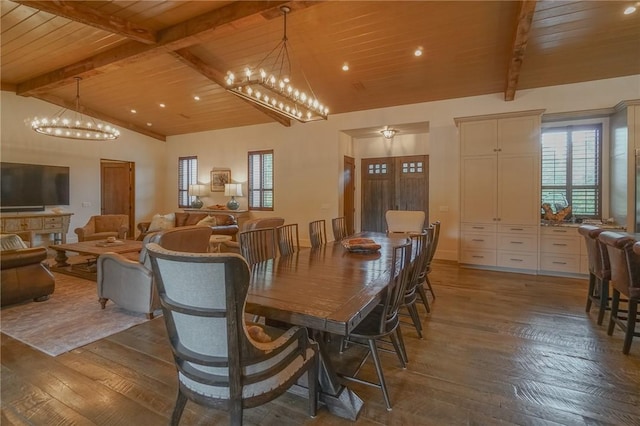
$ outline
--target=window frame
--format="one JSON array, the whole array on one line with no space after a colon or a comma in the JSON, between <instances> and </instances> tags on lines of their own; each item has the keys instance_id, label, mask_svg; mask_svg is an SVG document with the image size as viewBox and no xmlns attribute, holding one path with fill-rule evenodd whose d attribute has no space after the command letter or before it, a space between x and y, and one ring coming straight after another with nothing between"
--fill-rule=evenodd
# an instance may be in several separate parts
<instances>
[{"instance_id":1,"label":"window frame","mask_svg":"<svg viewBox=\"0 0 640 426\"><path fill-rule=\"evenodd\" d=\"M178 194L178 208L187 208L191 207L191 203L195 200L195 196L189 195L189 185L196 184L198 175L198 156L186 156L178 158L177 184ZM187 176L184 176L185 168ZM187 204L182 202L186 200Z\"/></svg>"},{"instance_id":2,"label":"window frame","mask_svg":"<svg viewBox=\"0 0 640 426\"><path fill-rule=\"evenodd\" d=\"M553 189L564 188L565 190L568 205L574 206L572 195L575 190L595 188L596 195L595 214L590 215L574 211L572 213L574 216L586 219L602 219L605 215L605 196L603 192L605 185L606 174L604 156L606 153L606 139L607 123L599 120L595 121L591 120L569 121L565 122L547 123L542 127L541 132L540 186L541 196L546 189ZM597 165L597 184L593 185L575 185L573 182L574 162L572 132L591 129L595 130L598 137L597 143L598 143L596 155ZM552 185L543 185L544 179L544 160L542 151L544 134L552 132L556 133L564 131L567 135L567 144L566 177L564 186Z\"/></svg>"},{"instance_id":3,"label":"window frame","mask_svg":"<svg viewBox=\"0 0 640 426\"><path fill-rule=\"evenodd\" d=\"M274 149L266 150L249 151L247 156L248 166L248 180L247 184L248 210L253 211L274 211L275 205L275 162ZM266 179L264 173L264 162L267 155L271 155L271 171L270 184L270 188L262 182ZM254 157L259 157L261 182L257 188L253 178L253 165ZM271 202L271 206L265 206L265 195L270 193ZM258 194L259 205L254 205L254 193Z\"/></svg>"}]
</instances>

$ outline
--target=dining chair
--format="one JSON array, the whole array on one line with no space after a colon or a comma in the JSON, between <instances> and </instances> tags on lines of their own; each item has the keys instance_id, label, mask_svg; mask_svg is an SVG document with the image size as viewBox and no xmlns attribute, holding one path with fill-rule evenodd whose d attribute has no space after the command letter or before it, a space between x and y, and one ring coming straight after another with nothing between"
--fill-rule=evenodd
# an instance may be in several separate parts
<instances>
[{"instance_id":1,"label":"dining chair","mask_svg":"<svg viewBox=\"0 0 640 426\"><path fill-rule=\"evenodd\" d=\"M610 310L609 303L610 299L609 294L609 283L611 276L610 264L607 250L601 250L601 246L598 242L598 236L605 230L592 225L584 224L578 228L579 234L583 236L586 245L589 273L588 291L585 311L589 313L593 302L597 303L599 310L596 324L601 325L604 319L605 311Z\"/></svg>"},{"instance_id":2,"label":"dining chair","mask_svg":"<svg viewBox=\"0 0 640 426\"><path fill-rule=\"evenodd\" d=\"M430 312L430 306L424 286L428 289L431 294L434 301L435 301L436 297L432 284L430 281L429 276L432 270L432 262L436 252L439 239L441 222L437 221L432 223L429 227L431 229L431 233L429 236L429 251L427 257L428 257L422 278L423 286L418 288L418 293L427 311Z\"/></svg>"},{"instance_id":3,"label":"dining chair","mask_svg":"<svg viewBox=\"0 0 640 426\"><path fill-rule=\"evenodd\" d=\"M430 248L428 239L429 233L425 231L419 234L411 234L411 258L409 280L405 292L402 307L406 308L410 316L419 338L423 338L422 331L422 325L416 305L418 296L418 288L422 287L423 281L422 275L426 265Z\"/></svg>"},{"instance_id":4,"label":"dining chair","mask_svg":"<svg viewBox=\"0 0 640 426\"><path fill-rule=\"evenodd\" d=\"M318 248L327 243L326 231L326 227L325 220L317 220L309 223L309 233L311 245L312 248Z\"/></svg>"},{"instance_id":5,"label":"dining chair","mask_svg":"<svg viewBox=\"0 0 640 426\"><path fill-rule=\"evenodd\" d=\"M277 256L277 252L275 232L275 228L262 228L241 232L238 235L240 246L240 251L242 255L250 265L274 258Z\"/></svg>"},{"instance_id":6,"label":"dining chair","mask_svg":"<svg viewBox=\"0 0 640 426\"><path fill-rule=\"evenodd\" d=\"M424 211L387 210L385 214L385 217L388 233L399 233L422 232L425 226L425 221L426 215Z\"/></svg>"},{"instance_id":7,"label":"dining chair","mask_svg":"<svg viewBox=\"0 0 640 426\"><path fill-rule=\"evenodd\" d=\"M608 326L607 334L612 335L616 325L625 333L622 351L625 355L629 353L633 337L640 337L640 332L635 332L635 328L637 316L637 306L640 299L640 261L633 252L634 238L624 234L610 231L599 233L598 240L608 252L611 270L612 300L611 304L610 319ZM626 309L620 309L621 296L626 296Z\"/></svg>"},{"instance_id":8,"label":"dining chair","mask_svg":"<svg viewBox=\"0 0 640 426\"><path fill-rule=\"evenodd\" d=\"M345 238L349 235L347 230L346 223L346 219L343 215L342 217L332 218L332 227L334 239L336 241L340 241Z\"/></svg>"},{"instance_id":9,"label":"dining chair","mask_svg":"<svg viewBox=\"0 0 640 426\"><path fill-rule=\"evenodd\" d=\"M280 254L283 256L287 256L299 251L298 224L286 224L276 228L276 237Z\"/></svg>"},{"instance_id":10,"label":"dining chair","mask_svg":"<svg viewBox=\"0 0 640 426\"><path fill-rule=\"evenodd\" d=\"M381 361L379 356L377 342L386 338L390 339L402 367L406 369L407 356L401 332L398 311L404 300L405 291L410 277L411 241L407 239L404 243L394 247L389 269L389 281L384 298L356 327L344 340L341 346L351 343L357 343L368 347L367 354L362 360L353 376L341 375L344 379L380 388L383 394L387 410L391 410L391 403L384 377ZM370 354L372 358L378 378L378 383L356 377Z\"/></svg>"},{"instance_id":11,"label":"dining chair","mask_svg":"<svg viewBox=\"0 0 640 426\"><path fill-rule=\"evenodd\" d=\"M171 421L171 425L178 425L187 402L191 401L204 406L229 411L231 425L242 425L243 409L262 405L282 395L302 376L306 374L310 416L315 417L318 395L318 345L309 339L307 329L302 327L293 327L283 330L264 326L260 327L261 340L250 331L255 328L244 323L244 308L250 281L250 271L247 262L238 254L205 253L201 254L171 251L152 243L147 246L149 254L178 378L178 391Z\"/></svg>"}]
</instances>

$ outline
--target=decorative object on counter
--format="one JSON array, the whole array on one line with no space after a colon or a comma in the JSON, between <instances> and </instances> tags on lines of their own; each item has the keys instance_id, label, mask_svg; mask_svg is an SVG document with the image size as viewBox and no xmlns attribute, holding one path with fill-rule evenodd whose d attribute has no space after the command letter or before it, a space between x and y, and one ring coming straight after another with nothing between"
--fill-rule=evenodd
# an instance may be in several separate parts
<instances>
[{"instance_id":1,"label":"decorative object on counter","mask_svg":"<svg viewBox=\"0 0 640 426\"><path fill-rule=\"evenodd\" d=\"M211 192L225 192L225 185L231 182L231 173L230 169L218 168L214 168L211 172Z\"/></svg>"},{"instance_id":2,"label":"decorative object on counter","mask_svg":"<svg viewBox=\"0 0 640 426\"><path fill-rule=\"evenodd\" d=\"M208 195L207 194L206 186L202 184L194 184L189 186L189 193L191 196L195 196L195 200L191 202L191 207L198 209L202 208L204 204L200 198L202 196Z\"/></svg>"},{"instance_id":3,"label":"decorative object on counter","mask_svg":"<svg viewBox=\"0 0 640 426\"><path fill-rule=\"evenodd\" d=\"M378 251L382 246L373 240L368 238L353 238L351 239L342 241L342 245L350 252L355 253L374 253Z\"/></svg>"},{"instance_id":4,"label":"decorative object on counter","mask_svg":"<svg viewBox=\"0 0 640 426\"><path fill-rule=\"evenodd\" d=\"M225 188L224 195L227 196L231 196L231 198L226 205L228 209L232 210L236 210L240 207L239 201L235 200L235 196L243 196L242 189L242 184L236 183L229 184L225 184L224 187Z\"/></svg>"},{"instance_id":5,"label":"decorative object on counter","mask_svg":"<svg viewBox=\"0 0 640 426\"><path fill-rule=\"evenodd\" d=\"M555 222L560 222L564 220L569 218L571 214L572 208L571 206L567 206L559 210L555 213L553 212L549 203L543 203L541 206L544 211L544 219Z\"/></svg>"},{"instance_id":6,"label":"decorative object on counter","mask_svg":"<svg viewBox=\"0 0 640 426\"><path fill-rule=\"evenodd\" d=\"M214 204L216 205L207 206L207 209L210 210L228 210L227 206L222 204Z\"/></svg>"}]
</instances>

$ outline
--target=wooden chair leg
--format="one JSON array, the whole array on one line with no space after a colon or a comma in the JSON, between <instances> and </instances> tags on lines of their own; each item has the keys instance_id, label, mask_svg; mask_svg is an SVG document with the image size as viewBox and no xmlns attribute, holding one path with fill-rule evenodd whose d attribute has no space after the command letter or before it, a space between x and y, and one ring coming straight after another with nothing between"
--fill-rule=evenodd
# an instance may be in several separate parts
<instances>
[{"instance_id":1,"label":"wooden chair leg","mask_svg":"<svg viewBox=\"0 0 640 426\"><path fill-rule=\"evenodd\" d=\"M589 276L588 289L588 293L585 311L589 313L592 305L592 300L595 293L596 278L594 274L590 273Z\"/></svg>"},{"instance_id":2,"label":"wooden chair leg","mask_svg":"<svg viewBox=\"0 0 640 426\"><path fill-rule=\"evenodd\" d=\"M428 290L430 291L433 299L434 300L436 299L436 295L435 294L432 286L429 279L428 274L425 277L425 282L427 285Z\"/></svg>"},{"instance_id":3,"label":"wooden chair leg","mask_svg":"<svg viewBox=\"0 0 640 426\"><path fill-rule=\"evenodd\" d=\"M634 337L637 314L637 300L629 300L628 302L627 325L626 323L625 337L623 347L623 354L627 355L629 353L633 337Z\"/></svg>"},{"instance_id":4,"label":"wooden chair leg","mask_svg":"<svg viewBox=\"0 0 640 426\"><path fill-rule=\"evenodd\" d=\"M415 303L412 303L406 306L406 307L409 313L415 328L420 339L424 338L423 337L422 332L422 327L421 323Z\"/></svg>"},{"instance_id":5,"label":"wooden chair leg","mask_svg":"<svg viewBox=\"0 0 640 426\"><path fill-rule=\"evenodd\" d=\"M611 336L613 333L617 318L618 314L620 298L620 292L614 288L613 291L612 303L611 310L610 319L608 327L607 334Z\"/></svg>"},{"instance_id":6,"label":"wooden chair leg","mask_svg":"<svg viewBox=\"0 0 640 426\"><path fill-rule=\"evenodd\" d=\"M187 397L179 390L178 391L175 406L172 414L171 423L172 426L176 426L179 425L180 420L187 401Z\"/></svg>"},{"instance_id":7,"label":"wooden chair leg","mask_svg":"<svg viewBox=\"0 0 640 426\"><path fill-rule=\"evenodd\" d=\"M600 287L599 304L599 310L597 322L598 325L602 325L605 313L608 307L609 297L609 284L608 280L600 280L600 284L599 289Z\"/></svg>"},{"instance_id":8,"label":"wooden chair leg","mask_svg":"<svg viewBox=\"0 0 640 426\"><path fill-rule=\"evenodd\" d=\"M428 314L429 312L430 314L430 308L428 300L425 289L423 285L418 285L416 288L425 308Z\"/></svg>"},{"instance_id":9,"label":"wooden chair leg","mask_svg":"<svg viewBox=\"0 0 640 426\"><path fill-rule=\"evenodd\" d=\"M307 378L308 376L309 404L309 413L310 417L315 418L317 413L318 397L318 377L319 361L319 357L316 353L315 359L308 371Z\"/></svg>"}]
</instances>

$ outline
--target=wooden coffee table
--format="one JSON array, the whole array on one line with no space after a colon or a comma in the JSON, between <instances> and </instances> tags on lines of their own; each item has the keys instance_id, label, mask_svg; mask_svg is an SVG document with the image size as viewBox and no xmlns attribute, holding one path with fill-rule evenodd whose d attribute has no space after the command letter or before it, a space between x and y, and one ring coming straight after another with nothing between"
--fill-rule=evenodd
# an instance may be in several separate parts
<instances>
[{"instance_id":1,"label":"wooden coffee table","mask_svg":"<svg viewBox=\"0 0 640 426\"><path fill-rule=\"evenodd\" d=\"M97 272L95 266L97 258L102 254L110 252L120 254L138 252L142 249L142 241L130 240L124 240L113 243L109 243L105 240L95 240L76 243L53 245L48 247L56 251L55 264L50 267L52 271L76 276L87 279L93 280L97 280ZM68 263L68 252L73 252L85 256L89 256L89 259L85 262L75 265Z\"/></svg>"}]
</instances>

